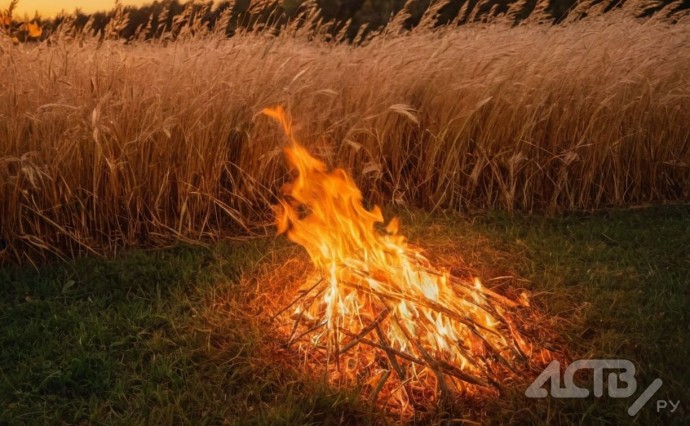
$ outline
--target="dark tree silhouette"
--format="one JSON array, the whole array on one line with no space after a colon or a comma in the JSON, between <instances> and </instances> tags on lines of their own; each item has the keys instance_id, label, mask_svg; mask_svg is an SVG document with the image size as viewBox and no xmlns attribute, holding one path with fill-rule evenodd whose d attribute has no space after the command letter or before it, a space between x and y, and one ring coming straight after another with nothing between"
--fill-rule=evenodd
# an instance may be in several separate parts
<instances>
[{"instance_id":1,"label":"dark tree silhouette","mask_svg":"<svg viewBox=\"0 0 690 426\"><path fill-rule=\"evenodd\" d=\"M438 5L433 18L435 26L447 25L453 23L460 25L476 20L481 20L510 12L510 18L516 23L528 17L535 9L539 1L547 1L546 15L554 24L563 21L579 0L443 0L443 5L435 0L315 0L320 22L333 38L344 35L344 40L352 41L358 36L383 28L393 17L404 9L407 15L402 27L409 29L417 25L426 11ZM223 16L224 33L231 37L239 28L253 29L270 27L278 31L289 21L302 19L307 0L278 0L270 1L242 0L199 3L188 3L177 0L161 0L140 7L126 6L123 11L127 18L126 25L119 29L119 36L125 39L140 37L148 39L166 34L178 35L181 25L196 23L214 30ZM103 34L109 23L116 16L115 11L94 13L89 16L77 9L69 18L64 13L50 21L40 22L48 32L69 20L76 30L84 30L87 26L95 34ZM649 16L661 10L670 15L679 11L690 8L690 1L660 0L639 13L640 17ZM603 13L625 6L626 0L593 0L598 4L606 2Z\"/></svg>"}]
</instances>

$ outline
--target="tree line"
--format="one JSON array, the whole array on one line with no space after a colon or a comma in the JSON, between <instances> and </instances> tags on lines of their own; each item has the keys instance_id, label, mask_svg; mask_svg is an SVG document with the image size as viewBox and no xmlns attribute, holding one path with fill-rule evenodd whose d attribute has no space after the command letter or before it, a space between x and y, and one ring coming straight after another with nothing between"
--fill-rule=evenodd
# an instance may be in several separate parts
<instances>
[{"instance_id":1,"label":"tree line","mask_svg":"<svg viewBox=\"0 0 690 426\"><path fill-rule=\"evenodd\" d=\"M87 14L78 9L70 13L63 13L52 19L39 21L46 37L57 28L67 24L74 30L87 31L95 35L117 37L129 40L136 38L148 39L177 34L184 28L188 30L213 30L231 36L238 30L270 27L278 31L289 22L320 27L322 33L338 39L352 41L377 31L394 21L403 29L410 29L423 22L431 26L460 25L472 22L506 19L515 24L534 16L545 22L559 23L565 19L579 19L586 16L593 10L603 13L629 6L636 9L632 12L641 17L661 12L670 17L690 7L690 0L657 0L638 2L633 5L634 0L425 0L271 0L199 1L161 0L138 7L121 5L118 1L112 11Z\"/></svg>"}]
</instances>

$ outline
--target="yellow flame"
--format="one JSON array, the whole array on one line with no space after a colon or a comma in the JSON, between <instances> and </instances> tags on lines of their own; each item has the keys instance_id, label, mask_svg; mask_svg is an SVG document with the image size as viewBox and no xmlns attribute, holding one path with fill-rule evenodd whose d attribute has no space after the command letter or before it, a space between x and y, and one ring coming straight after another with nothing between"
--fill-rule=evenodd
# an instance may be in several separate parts
<instances>
[{"instance_id":1,"label":"yellow flame","mask_svg":"<svg viewBox=\"0 0 690 426\"><path fill-rule=\"evenodd\" d=\"M457 283L446 273L433 268L420 250L410 245L399 232L399 221L395 217L383 228L384 219L379 206L369 210L364 207L362 194L349 174L341 168L330 169L322 162L314 158L294 137L291 123L282 107L263 109L264 114L280 122L290 142L283 151L295 178L282 187L283 198L275 209L278 232L287 234L289 239L305 248L317 270L327 283L327 288L318 302L304 308L312 317L323 319L327 325L329 346L343 344L344 335L357 335L382 312L389 312L389 318L379 324L392 348L420 358L430 355L448 362L465 371L481 372L484 367L475 360L468 359L468 354L480 355L486 352L488 345L503 356L509 356L511 344L497 328L502 322L494 316L498 314L491 307L481 282L477 279L456 291Z\"/></svg>"}]
</instances>

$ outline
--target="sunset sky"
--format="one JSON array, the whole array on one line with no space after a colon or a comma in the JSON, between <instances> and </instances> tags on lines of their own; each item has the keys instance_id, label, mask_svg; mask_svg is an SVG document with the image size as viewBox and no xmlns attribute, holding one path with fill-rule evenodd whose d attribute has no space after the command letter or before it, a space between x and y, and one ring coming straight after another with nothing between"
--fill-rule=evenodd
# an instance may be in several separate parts
<instances>
[{"instance_id":1,"label":"sunset sky","mask_svg":"<svg viewBox=\"0 0 690 426\"><path fill-rule=\"evenodd\" d=\"M15 16L19 17L25 14L32 16L37 10L42 16L47 17L55 15L62 10L72 12L78 6L83 12L92 12L102 10L111 10L116 0L20 0L16 11ZM152 2L154 0L123 0L122 4L129 5L139 5ZM0 9L5 9L9 4L11 0L0 0Z\"/></svg>"}]
</instances>

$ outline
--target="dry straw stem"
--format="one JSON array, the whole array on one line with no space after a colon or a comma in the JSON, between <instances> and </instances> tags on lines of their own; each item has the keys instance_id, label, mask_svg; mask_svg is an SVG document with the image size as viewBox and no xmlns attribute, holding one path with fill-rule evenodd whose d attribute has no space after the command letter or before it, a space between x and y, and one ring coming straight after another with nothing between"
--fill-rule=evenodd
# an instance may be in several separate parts
<instances>
[{"instance_id":1,"label":"dry straw stem","mask_svg":"<svg viewBox=\"0 0 690 426\"><path fill-rule=\"evenodd\" d=\"M291 112L301 141L327 163L348 168L370 202L452 209L571 210L690 198L690 21L682 20L673 26L660 20L638 21L618 12L561 26L488 24L471 24L458 28L420 29L400 35L384 33L359 46L319 42L298 28L278 34L247 31L228 39L206 31L192 32L174 42L123 42L66 36L34 46L13 46L9 40L0 40L0 260L34 262L53 255L70 257L86 253L110 254L122 246L167 244L178 239L196 241L249 232L265 232L274 195L287 177L281 154L282 136L269 120L255 115L264 107L283 103Z\"/></svg>"}]
</instances>

